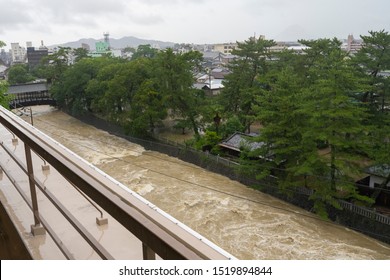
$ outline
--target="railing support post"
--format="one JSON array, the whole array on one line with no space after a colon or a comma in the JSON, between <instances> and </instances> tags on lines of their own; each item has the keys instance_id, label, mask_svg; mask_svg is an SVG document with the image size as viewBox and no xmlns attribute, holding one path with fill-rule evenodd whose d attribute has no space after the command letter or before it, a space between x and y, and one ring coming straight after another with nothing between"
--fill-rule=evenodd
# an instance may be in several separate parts
<instances>
[{"instance_id":1,"label":"railing support post","mask_svg":"<svg viewBox=\"0 0 390 280\"><path fill-rule=\"evenodd\" d=\"M31 125L34 126L33 121L33 114L31 106L30 109L30 117Z\"/></svg>"},{"instance_id":2,"label":"railing support post","mask_svg":"<svg viewBox=\"0 0 390 280\"><path fill-rule=\"evenodd\" d=\"M144 260L154 260L156 259L156 255L155 252L144 243L142 243L143 257Z\"/></svg>"},{"instance_id":3,"label":"railing support post","mask_svg":"<svg viewBox=\"0 0 390 280\"><path fill-rule=\"evenodd\" d=\"M25 143L25 152L27 168L31 197L33 210L34 219L34 223L31 227L31 231L34 236L39 235L43 235L45 234L45 230L41 224L40 222L39 215L37 196L36 191L34 177L33 165L32 161L31 150L29 146Z\"/></svg>"}]
</instances>

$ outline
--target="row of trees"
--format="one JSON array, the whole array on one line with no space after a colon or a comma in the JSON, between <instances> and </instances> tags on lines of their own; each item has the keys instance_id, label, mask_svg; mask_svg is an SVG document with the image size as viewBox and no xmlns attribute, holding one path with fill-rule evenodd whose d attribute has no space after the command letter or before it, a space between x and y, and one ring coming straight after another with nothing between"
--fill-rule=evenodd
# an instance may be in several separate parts
<instances>
[{"instance_id":1,"label":"row of trees","mask_svg":"<svg viewBox=\"0 0 390 280\"><path fill-rule=\"evenodd\" d=\"M302 56L288 52L273 54L268 50L275 42L264 40L251 40L239 45L239 50L234 52L241 57L231 67L232 73L227 79L226 88L220 96L224 110L238 116L242 125L249 130L251 122L258 121L264 126L256 140L264 143L262 148L242 154L247 158L264 158L262 162L244 161L244 166L251 171L256 171L259 177L267 176L272 172L277 174L282 190L297 186L307 186L315 191L312 197L317 213L326 216L326 204L339 208L338 198L351 199L371 203L371 199L361 195L356 191L354 175L362 170L361 159L368 158L377 163L389 163L390 149L389 81L385 71L390 69L390 36L386 31L370 32L370 36L362 36L365 46L353 57L341 49L341 42L336 39L323 39L312 41L301 41L307 48ZM382 187L386 186L388 178Z\"/></svg>"},{"instance_id":2,"label":"row of trees","mask_svg":"<svg viewBox=\"0 0 390 280\"><path fill-rule=\"evenodd\" d=\"M64 48L55 54L49 56L37 73L52 83L51 91L59 106L65 107L77 115L89 110L125 127L130 133L144 136L155 129L169 115L177 120L177 128L191 129L195 137L194 143L198 147L207 147L218 153L217 143L235 131L250 132L252 123L260 123L262 127L259 135L255 140L265 144L256 151L242 150L242 165L244 170L261 178L276 172L282 190L304 185L314 190L315 212L325 216L325 208L327 204L339 207L337 199L341 197L370 203L372 200L356 192L353 175L361 170L361 157L377 163L388 163L390 152L389 80L385 71L390 69L390 35L382 30L362 37L365 46L355 55L351 56L340 48L342 43L337 39L301 40L306 47L303 55L288 51L273 53L269 50L276 43L272 40L253 38L238 44L238 48L232 53L238 57L229 67L231 72L226 78L223 91L216 97L206 97L203 91L193 89L194 73L200 71L202 57L199 52L176 54L170 49L158 53L147 46L142 46L130 61L110 57L88 58L84 52L76 52L76 63L70 66L67 59L71 50Z\"/></svg>"},{"instance_id":3,"label":"row of trees","mask_svg":"<svg viewBox=\"0 0 390 280\"><path fill-rule=\"evenodd\" d=\"M192 88L193 82L193 70L199 67L202 58L200 53L194 52L178 55L169 50L151 55L144 47L139 49L140 53L136 52L134 59L130 61L106 56L95 59L84 57L69 67L66 60L68 49L63 49L59 52L48 57L49 63L43 72L52 83L51 92L59 107L65 107L75 114L81 114L86 111L92 112L100 115L127 128L130 133L144 136L161 124L169 112L175 115L198 135L198 109L197 105L201 103L202 97L202 91L198 91Z\"/></svg>"}]
</instances>

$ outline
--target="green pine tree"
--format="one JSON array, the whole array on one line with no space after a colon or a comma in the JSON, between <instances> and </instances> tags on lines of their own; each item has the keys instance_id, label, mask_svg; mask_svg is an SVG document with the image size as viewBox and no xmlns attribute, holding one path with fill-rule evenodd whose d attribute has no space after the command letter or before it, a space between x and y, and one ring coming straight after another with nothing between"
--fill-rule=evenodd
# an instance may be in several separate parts
<instances>
[{"instance_id":1,"label":"green pine tree","mask_svg":"<svg viewBox=\"0 0 390 280\"><path fill-rule=\"evenodd\" d=\"M270 48L276 44L273 40L266 40L260 37L261 38L252 38L242 43L237 42L238 46L232 53L238 57L230 65L231 74L227 76L224 83L225 87L222 91L219 99L227 115L236 115L247 131L250 131L250 126L256 118L253 110L253 106L256 105L256 96L258 95L262 85L257 80L258 77L267 73L269 68L269 63L268 59L271 58Z\"/></svg>"}]
</instances>

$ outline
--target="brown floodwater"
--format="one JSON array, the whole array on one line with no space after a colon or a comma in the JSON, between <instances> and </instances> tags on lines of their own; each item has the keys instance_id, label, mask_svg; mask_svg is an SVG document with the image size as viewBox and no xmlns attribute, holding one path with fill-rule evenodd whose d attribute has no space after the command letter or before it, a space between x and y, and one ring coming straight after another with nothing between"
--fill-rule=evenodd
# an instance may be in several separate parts
<instances>
[{"instance_id":1,"label":"brown floodwater","mask_svg":"<svg viewBox=\"0 0 390 280\"><path fill-rule=\"evenodd\" d=\"M145 150L142 146L132 143L83 123L61 112L46 106L34 107L34 126L127 186L172 216L207 238L239 259L390 259L390 245L382 243L376 240L339 225L321 220L311 213L250 188L230 179L160 153Z\"/></svg>"}]
</instances>

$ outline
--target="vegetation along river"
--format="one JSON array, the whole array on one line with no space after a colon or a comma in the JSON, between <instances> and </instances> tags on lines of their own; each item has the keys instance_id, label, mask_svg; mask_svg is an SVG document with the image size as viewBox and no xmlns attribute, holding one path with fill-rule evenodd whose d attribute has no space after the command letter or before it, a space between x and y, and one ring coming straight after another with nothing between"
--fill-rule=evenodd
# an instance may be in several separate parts
<instances>
[{"instance_id":1,"label":"vegetation along river","mask_svg":"<svg viewBox=\"0 0 390 280\"><path fill-rule=\"evenodd\" d=\"M245 186L237 182L166 155L146 150L142 147L87 125L61 112L48 107L34 107L34 125L44 132L98 167L171 215L201 234L239 259L390 259L390 246L369 237L333 223L322 221L313 214Z\"/></svg>"}]
</instances>

